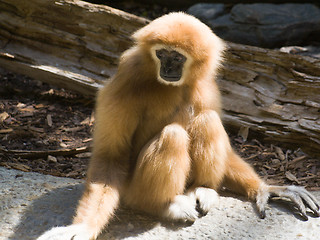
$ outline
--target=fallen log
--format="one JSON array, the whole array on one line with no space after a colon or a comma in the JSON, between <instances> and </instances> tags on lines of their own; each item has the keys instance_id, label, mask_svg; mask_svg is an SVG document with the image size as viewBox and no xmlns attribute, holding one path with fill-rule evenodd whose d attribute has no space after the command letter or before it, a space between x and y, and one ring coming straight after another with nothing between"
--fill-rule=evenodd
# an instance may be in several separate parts
<instances>
[{"instance_id":1,"label":"fallen log","mask_svg":"<svg viewBox=\"0 0 320 240\"><path fill-rule=\"evenodd\" d=\"M92 4L81 1L71 0L61 0L57 1L45 0L0 0L0 66L64 88L68 88L89 96L94 96L98 87L115 73L119 55L132 44L130 36L135 30L145 25L148 20L105 6ZM223 95L224 122L228 129L237 131L242 127L250 128L250 133L259 134L260 138L270 141L288 144L295 148L300 147L306 152L320 156L320 60L314 58L288 54L277 51L242 45L229 43L225 61L218 82Z\"/></svg>"}]
</instances>

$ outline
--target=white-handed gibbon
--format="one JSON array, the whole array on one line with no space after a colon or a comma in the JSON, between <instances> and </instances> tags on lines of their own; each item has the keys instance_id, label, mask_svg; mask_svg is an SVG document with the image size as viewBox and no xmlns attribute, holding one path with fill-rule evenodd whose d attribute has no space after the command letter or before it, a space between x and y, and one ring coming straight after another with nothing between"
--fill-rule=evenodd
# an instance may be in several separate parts
<instances>
[{"instance_id":1,"label":"white-handed gibbon","mask_svg":"<svg viewBox=\"0 0 320 240\"><path fill-rule=\"evenodd\" d=\"M319 217L319 205L314 197L302 187L292 186L270 186L263 182L250 166L236 154L230 145L229 139L220 119L221 108L219 91L214 79L221 61L225 44L204 24L192 16L182 13L171 13L155 20L132 35L136 43L121 56L117 73L99 92L97 99L93 149L93 154L89 166L85 191L79 203L72 226L54 228L41 236L38 240L57 239L61 240L80 239L95 239L111 218L120 201L133 208L175 220L194 221L198 216L198 209L208 212L218 199L217 191L223 186L231 190L245 195L256 203L261 217L265 217L265 207L270 197L277 196L288 198L296 205L303 217L307 219L306 207L310 208L315 215Z\"/></svg>"}]
</instances>

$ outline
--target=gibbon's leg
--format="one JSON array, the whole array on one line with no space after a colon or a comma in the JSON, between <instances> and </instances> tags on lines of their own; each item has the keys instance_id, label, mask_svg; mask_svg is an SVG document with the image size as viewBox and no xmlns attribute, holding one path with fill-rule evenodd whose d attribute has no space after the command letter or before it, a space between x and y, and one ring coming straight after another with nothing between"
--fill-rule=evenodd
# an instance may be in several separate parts
<instances>
[{"instance_id":1,"label":"gibbon's leg","mask_svg":"<svg viewBox=\"0 0 320 240\"><path fill-rule=\"evenodd\" d=\"M200 209L205 213L209 211L211 207L218 204L219 198L216 190L218 190L223 180L225 172L227 155L231 148L229 142L228 137L225 132L218 115L215 111L209 110L201 113L194 119L189 128L189 133L191 137L190 149L190 153L192 168L190 182L192 184L188 191L187 195L195 197L198 202Z\"/></svg>"},{"instance_id":2,"label":"gibbon's leg","mask_svg":"<svg viewBox=\"0 0 320 240\"><path fill-rule=\"evenodd\" d=\"M189 133L191 137L190 150L190 154L192 165L191 179L193 186L205 186L217 190L220 186L223 179L226 167L226 159L228 151L230 151L230 146L228 138L224 130L218 115L215 111L209 110L210 111L205 111L196 116L189 128Z\"/></svg>"},{"instance_id":3,"label":"gibbon's leg","mask_svg":"<svg viewBox=\"0 0 320 240\"><path fill-rule=\"evenodd\" d=\"M190 168L190 161L188 153L188 149L189 141L187 132L178 124L174 123L167 126L162 130L161 134L149 142L140 153L132 180L125 194L124 200L127 205L150 213L178 220L188 220L193 221L197 218L196 201L188 196L183 195L186 182Z\"/></svg>"},{"instance_id":4,"label":"gibbon's leg","mask_svg":"<svg viewBox=\"0 0 320 240\"><path fill-rule=\"evenodd\" d=\"M245 162L236 154L232 151L229 155L227 164L227 168L225 180L225 185L230 189L239 192L245 193L251 199L256 201L257 209L262 219L266 216L265 211L265 207L267 203L270 198L275 196L279 197L286 198L292 201L298 209L302 217L306 220L308 219L306 212L306 207L312 210L315 216L320 217L319 207L319 203L314 196L302 187L296 186L279 186L267 185L259 178L250 165Z\"/></svg>"},{"instance_id":5,"label":"gibbon's leg","mask_svg":"<svg viewBox=\"0 0 320 240\"><path fill-rule=\"evenodd\" d=\"M256 201L258 211L261 217L265 218L265 207L270 197L275 196L288 198L296 205L303 217L307 219L306 210L305 205L311 209L317 217L319 214L319 204L313 195L311 194L302 187L292 186L272 186L265 184L255 172L252 167L237 155L233 150L230 145L229 139L225 131L218 114L214 111L207 111L198 115L194 121L190 129L190 134L192 137L191 144L192 171L192 179L195 186L205 186L216 189L222 184L231 190L248 196L251 199Z\"/></svg>"}]
</instances>

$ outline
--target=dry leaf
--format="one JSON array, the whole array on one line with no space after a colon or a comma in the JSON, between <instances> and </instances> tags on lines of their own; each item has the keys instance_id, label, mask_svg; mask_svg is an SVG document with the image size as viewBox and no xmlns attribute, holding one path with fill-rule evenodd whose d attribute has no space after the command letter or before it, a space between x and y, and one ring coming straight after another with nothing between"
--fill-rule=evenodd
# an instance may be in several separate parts
<instances>
[{"instance_id":1,"label":"dry leaf","mask_svg":"<svg viewBox=\"0 0 320 240\"><path fill-rule=\"evenodd\" d=\"M10 116L7 112L2 112L4 113L0 113L0 122L3 122L5 120Z\"/></svg>"},{"instance_id":2,"label":"dry leaf","mask_svg":"<svg viewBox=\"0 0 320 240\"><path fill-rule=\"evenodd\" d=\"M88 117L79 124L84 125L89 125L90 123L90 118Z\"/></svg>"},{"instance_id":3,"label":"dry leaf","mask_svg":"<svg viewBox=\"0 0 320 240\"><path fill-rule=\"evenodd\" d=\"M18 103L17 106L18 108L22 108L26 107L26 104L22 103Z\"/></svg>"},{"instance_id":4,"label":"dry leaf","mask_svg":"<svg viewBox=\"0 0 320 240\"><path fill-rule=\"evenodd\" d=\"M32 169L30 167L24 164L18 163L8 163L8 165L12 168L22 171L27 172L28 172Z\"/></svg>"},{"instance_id":5,"label":"dry leaf","mask_svg":"<svg viewBox=\"0 0 320 240\"><path fill-rule=\"evenodd\" d=\"M239 131L238 134L238 135L242 137L243 141L246 141L248 137L249 131L249 127L243 126L242 126Z\"/></svg>"},{"instance_id":6,"label":"dry leaf","mask_svg":"<svg viewBox=\"0 0 320 240\"><path fill-rule=\"evenodd\" d=\"M67 148L68 146L68 145L64 143L60 143L60 146L64 148Z\"/></svg>"},{"instance_id":7,"label":"dry leaf","mask_svg":"<svg viewBox=\"0 0 320 240\"><path fill-rule=\"evenodd\" d=\"M48 154L47 160L50 162L57 163L57 158L53 156L49 155Z\"/></svg>"},{"instance_id":8,"label":"dry leaf","mask_svg":"<svg viewBox=\"0 0 320 240\"><path fill-rule=\"evenodd\" d=\"M295 182L299 184L300 184L300 182L290 171L287 171L286 173L285 171L285 175L287 179L293 182Z\"/></svg>"}]
</instances>

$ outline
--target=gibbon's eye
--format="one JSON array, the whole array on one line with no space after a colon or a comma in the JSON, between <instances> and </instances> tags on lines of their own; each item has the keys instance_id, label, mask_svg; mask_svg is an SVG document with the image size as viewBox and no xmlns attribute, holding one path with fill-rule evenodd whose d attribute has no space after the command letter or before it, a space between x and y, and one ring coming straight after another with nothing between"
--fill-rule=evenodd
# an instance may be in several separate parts
<instances>
[{"instance_id":1,"label":"gibbon's eye","mask_svg":"<svg viewBox=\"0 0 320 240\"><path fill-rule=\"evenodd\" d=\"M176 52L177 54L174 58L173 60L177 62L183 63L182 62L184 63L186 61L186 57L181 54Z\"/></svg>"},{"instance_id":2,"label":"gibbon's eye","mask_svg":"<svg viewBox=\"0 0 320 240\"><path fill-rule=\"evenodd\" d=\"M156 50L156 55L160 60L163 59L167 54L168 56L168 51L164 49L159 49L161 50Z\"/></svg>"}]
</instances>

